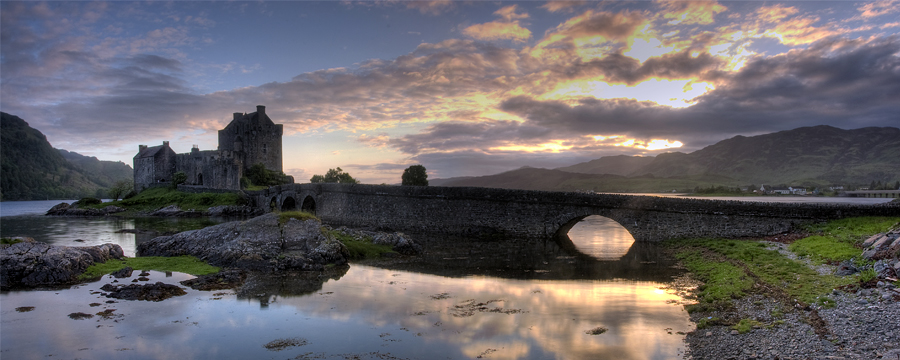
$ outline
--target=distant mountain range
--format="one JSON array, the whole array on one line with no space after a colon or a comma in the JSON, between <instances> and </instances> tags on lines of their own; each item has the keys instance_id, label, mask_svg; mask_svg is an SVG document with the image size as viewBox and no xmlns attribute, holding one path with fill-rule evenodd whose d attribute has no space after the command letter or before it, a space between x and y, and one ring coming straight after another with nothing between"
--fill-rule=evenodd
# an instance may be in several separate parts
<instances>
[{"instance_id":1,"label":"distant mountain range","mask_svg":"<svg viewBox=\"0 0 900 360\"><path fill-rule=\"evenodd\" d=\"M637 192L688 191L697 187L764 185L818 186L839 185L867 185L874 181L893 183L900 180L900 129L891 127L844 130L828 126L815 126L750 137L737 136L688 154L677 152L661 154L655 157L625 156L610 156L556 169L523 168L495 175L463 178L436 179L432 185L494 187L560 191L589 190L611 192Z\"/></svg>"},{"instance_id":2,"label":"distant mountain range","mask_svg":"<svg viewBox=\"0 0 900 360\"><path fill-rule=\"evenodd\" d=\"M16 116L0 112L0 171L0 200L11 200L75 199L87 196L96 197L105 197L105 190L120 180L131 180L133 176L132 167L122 162L103 161L76 153L53 148L41 132L29 126L27 122Z\"/></svg>"}]
</instances>

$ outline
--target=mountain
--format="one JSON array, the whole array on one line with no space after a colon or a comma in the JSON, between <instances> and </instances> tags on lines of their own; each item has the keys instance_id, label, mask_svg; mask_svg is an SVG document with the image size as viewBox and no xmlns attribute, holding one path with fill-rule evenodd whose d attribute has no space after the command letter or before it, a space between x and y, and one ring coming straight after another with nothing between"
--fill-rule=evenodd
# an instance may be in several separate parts
<instances>
[{"instance_id":1,"label":"mountain","mask_svg":"<svg viewBox=\"0 0 900 360\"><path fill-rule=\"evenodd\" d=\"M738 179L745 183L801 185L854 184L868 184L872 181L900 181L900 129L891 127L844 130L828 126L815 126L750 137L738 136L720 142L689 154L677 153L660 154L650 163L634 171L630 175L652 174L657 177L690 176L704 174L713 174Z\"/></svg>"},{"instance_id":2,"label":"mountain","mask_svg":"<svg viewBox=\"0 0 900 360\"><path fill-rule=\"evenodd\" d=\"M103 161L62 150L54 149L41 132L31 127L21 118L5 113L0 113L0 176L0 200L11 200L73 199L88 196L102 196L105 189L117 180L131 180L133 173L128 165L120 162Z\"/></svg>"},{"instance_id":3,"label":"mountain","mask_svg":"<svg viewBox=\"0 0 900 360\"><path fill-rule=\"evenodd\" d=\"M586 190L609 192L632 192L689 191L697 187L706 188L714 186L734 187L755 184L805 186L850 185L867 185L874 181L893 183L900 180L900 129L891 127L844 130L828 126L815 126L749 137L737 136L688 154L677 152L661 154L655 157L623 156L610 156L552 170L525 168L494 175L468 178L445 182L444 186L474 186L563 191Z\"/></svg>"},{"instance_id":4,"label":"mountain","mask_svg":"<svg viewBox=\"0 0 900 360\"><path fill-rule=\"evenodd\" d=\"M122 180L133 180L133 169L128 165L122 162L105 161L99 160L95 157L85 156L74 152L70 152L62 149L57 149L62 156L70 163L82 170L81 172L93 182L105 188L111 187L116 182Z\"/></svg>"},{"instance_id":5,"label":"mountain","mask_svg":"<svg viewBox=\"0 0 900 360\"><path fill-rule=\"evenodd\" d=\"M609 174L627 176L650 164L654 161L653 157L619 155L615 156L608 156L565 167L555 168L558 170L575 173L594 174Z\"/></svg>"}]
</instances>

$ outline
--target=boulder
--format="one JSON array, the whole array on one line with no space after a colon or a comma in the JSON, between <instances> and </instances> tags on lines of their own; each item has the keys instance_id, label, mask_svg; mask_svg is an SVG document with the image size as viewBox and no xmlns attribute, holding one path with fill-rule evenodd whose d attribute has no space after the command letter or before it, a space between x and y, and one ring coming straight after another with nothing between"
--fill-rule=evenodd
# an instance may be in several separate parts
<instances>
[{"instance_id":1,"label":"boulder","mask_svg":"<svg viewBox=\"0 0 900 360\"><path fill-rule=\"evenodd\" d=\"M124 256L123 249L117 244L105 244L96 246L84 247L55 246L40 242L26 241L0 249L0 288L36 287L45 286L56 286L73 284L78 282L78 277L90 266L97 262L104 262L110 259L117 259Z\"/></svg>"},{"instance_id":2,"label":"boulder","mask_svg":"<svg viewBox=\"0 0 900 360\"><path fill-rule=\"evenodd\" d=\"M252 207L244 205L239 206L233 205L223 205L219 206L210 207L207 211L207 216L258 216L263 214L265 212L261 209Z\"/></svg>"},{"instance_id":3,"label":"boulder","mask_svg":"<svg viewBox=\"0 0 900 360\"><path fill-rule=\"evenodd\" d=\"M127 211L124 208L112 205L107 206L102 209L84 208L80 208L77 203L69 204L64 202L54 206L46 212L46 215L63 216L104 216L115 213Z\"/></svg>"},{"instance_id":4,"label":"boulder","mask_svg":"<svg viewBox=\"0 0 900 360\"><path fill-rule=\"evenodd\" d=\"M167 236L158 237L138 245L137 252L138 256L169 256L192 255L208 263L216 266L257 271L300 270L322 270L328 264L345 264L349 255L348 250L340 241L322 231L322 225L316 220L301 221L293 218L281 223L277 214L271 213L245 221L235 221Z\"/></svg>"}]
</instances>

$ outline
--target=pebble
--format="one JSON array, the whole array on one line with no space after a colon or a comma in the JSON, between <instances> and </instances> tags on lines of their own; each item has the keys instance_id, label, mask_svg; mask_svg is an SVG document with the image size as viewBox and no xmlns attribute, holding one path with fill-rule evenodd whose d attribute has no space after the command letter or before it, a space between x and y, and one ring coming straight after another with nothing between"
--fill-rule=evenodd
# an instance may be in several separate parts
<instances>
[{"instance_id":1,"label":"pebble","mask_svg":"<svg viewBox=\"0 0 900 360\"><path fill-rule=\"evenodd\" d=\"M830 333L821 339L806 320L810 312L780 304L770 299L756 295L734 300L735 309L729 314L737 319L751 318L761 322L764 326L742 335L726 326L714 326L703 330L688 333L685 340L688 346L684 359L746 359L754 357L760 359L874 359L881 355L883 359L895 359L900 352L900 332L896 321L900 318L900 302L880 296L878 292L868 292L872 298L867 300L852 293L832 296L836 307L816 309ZM715 313L690 314L695 323L702 317L728 317L728 313ZM780 317L774 318L772 314L781 312ZM776 320L784 323L774 324ZM866 300L864 305L859 300Z\"/></svg>"}]
</instances>

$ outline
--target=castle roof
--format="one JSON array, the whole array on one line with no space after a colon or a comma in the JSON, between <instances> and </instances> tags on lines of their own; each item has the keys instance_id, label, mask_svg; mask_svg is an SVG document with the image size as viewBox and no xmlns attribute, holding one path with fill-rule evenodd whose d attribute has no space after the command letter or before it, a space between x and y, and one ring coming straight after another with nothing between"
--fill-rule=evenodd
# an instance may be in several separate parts
<instances>
[{"instance_id":1,"label":"castle roof","mask_svg":"<svg viewBox=\"0 0 900 360\"><path fill-rule=\"evenodd\" d=\"M169 148L168 144L164 143L163 145L148 147L141 149L135 156L135 158L154 157L161 151L165 148Z\"/></svg>"}]
</instances>

